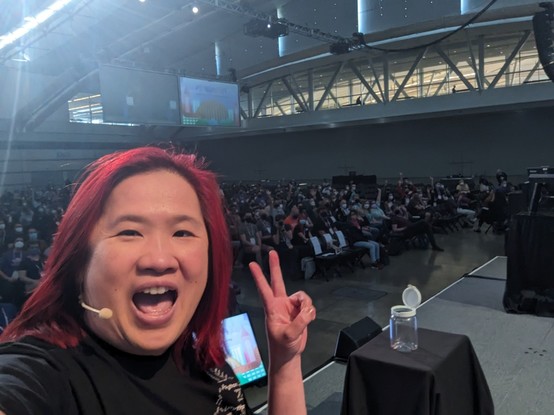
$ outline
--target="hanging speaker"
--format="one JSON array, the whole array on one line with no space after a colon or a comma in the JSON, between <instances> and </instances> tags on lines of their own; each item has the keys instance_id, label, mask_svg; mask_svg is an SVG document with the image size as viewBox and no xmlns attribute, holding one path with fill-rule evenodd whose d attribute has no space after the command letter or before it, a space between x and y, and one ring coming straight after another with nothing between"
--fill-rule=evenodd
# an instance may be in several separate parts
<instances>
[{"instance_id":1,"label":"hanging speaker","mask_svg":"<svg viewBox=\"0 0 554 415\"><path fill-rule=\"evenodd\" d=\"M351 353L370 340L382 332L382 328L374 321L368 317L364 317L364 318L340 331L337 341L334 358L338 360L346 361Z\"/></svg>"},{"instance_id":2,"label":"hanging speaker","mask_svg":"<svg viewBox=\"0 0 554 415\"><path fill-rule=\"evenodd\" d=\"M554 82L554 35L552 30L552 26L554 18L554 4L548 2L539 4L546 9L544 11L536 13L533 18L533 26L537 50L539 56L539 60L542 66L544 71L550 80Z\"/></svg>"}]
</instances>

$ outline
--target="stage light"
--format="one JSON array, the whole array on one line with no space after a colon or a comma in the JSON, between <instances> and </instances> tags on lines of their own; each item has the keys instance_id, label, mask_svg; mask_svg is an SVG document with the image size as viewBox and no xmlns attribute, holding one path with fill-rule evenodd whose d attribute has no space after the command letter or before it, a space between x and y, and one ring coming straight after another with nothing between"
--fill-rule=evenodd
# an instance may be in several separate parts
<instances>
[{"instance_id":1,"label":"stage light","mask_svg":"<svg viewBox=\"0 0 554 415\"><path fill-rule=\"evenodd\" d=\"M278 20L273 22L269 22L262 20L256 19L252 19L247 23L243 25L244 34L253 37L262 36L270 38L275 39L279 37L285 36L289 34L289 27L283 23Z\"/></svg>"},{"instance_id":2,"label":"stage light","mask_svg":"<svg viewBox=\"0 0 554 415\"><path fill-rule=\"evenodd\" d=\"M345 41L340 41L342 42L337 42L330 45L330 49L329 50L331 54L339 55L348 53L350 50L350 45L349 43Z\"/></svg>"},{"instance_id":3,"label":"stage light","mask_svg":"<svg viewBox=\"0 0 554 415\"><path fill-rule=\"evenodd\" d=\"M192 12L195 14L198 14L199 12L199 8L197 6L193 6L192 8Z\"/></svg>"}]
</instances>

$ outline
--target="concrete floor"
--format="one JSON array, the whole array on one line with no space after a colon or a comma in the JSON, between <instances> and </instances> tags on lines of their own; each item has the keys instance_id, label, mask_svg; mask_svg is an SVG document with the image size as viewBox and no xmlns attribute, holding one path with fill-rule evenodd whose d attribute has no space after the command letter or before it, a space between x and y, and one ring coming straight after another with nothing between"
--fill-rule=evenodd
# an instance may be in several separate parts
<instances>
[{"instance_id":1,"label":"concrete floor","mask_svg":"<svg viewBox=\"0 0 554 415\"><path fill-rule=\"evenodd\" d=\"M437 243L446 250L439 252L428 250L411 250L390 258L390 265L381 270L358 267L352 272L344 268L341 277L327 281L323 279L301 280L294 281L286 278L287 292L292 293L300 289L306 292L312 297L317 310L317 318L310 326L307 346L302 358L302 365L304 377L332 359L339 331L368 315L381 326L387 326L391 306L402 303L401 295L408 283L414 285L420 290L424 301L436 294L464 275L498 255L504 255L504 235L475 233L470 229L463 229L446 235L436 235ZM242 291L238 298L241 310L249 313L263 358L267 363L267 350L265 334L263 310L253 281L248 271L239 269L234 271L233 278L239 285ZM338 295L337 289L351 287L353 292L357 289L371 289L388 293L375 301ZM251 407L256 408L266 402L266 388L255 386L246 389L246 395Z\"/></svg>"}]
</instances>

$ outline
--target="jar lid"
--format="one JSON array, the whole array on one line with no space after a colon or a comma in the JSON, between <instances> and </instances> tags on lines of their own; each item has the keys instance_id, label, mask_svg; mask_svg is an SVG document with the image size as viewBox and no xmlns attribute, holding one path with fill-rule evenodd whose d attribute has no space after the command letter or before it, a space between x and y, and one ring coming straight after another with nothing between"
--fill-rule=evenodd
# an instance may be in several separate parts
<instances>
[{"instance_id":1,"label":"jar lid","mask_svg":"<svg viewBox=\"0 0 554 415\"><path fill-rule=\"evenodd\" d=\"M420 291L416 287L412 285L408 285L406 289L403 291L402 296L403 303L408 307L415 309L421 304L422 297Z\"/></svg>"},{"instance_id":2,"label":"jar lid","mask_svg":"<svg viewBox=\"0 0 554 415\"><path fill-rule=\"evenodd\" d=\"M408 306L402 305L399 305L391 307L391 315L404 318L413 317L416 315L416 309Z\"/></svg>"}]
</instances>

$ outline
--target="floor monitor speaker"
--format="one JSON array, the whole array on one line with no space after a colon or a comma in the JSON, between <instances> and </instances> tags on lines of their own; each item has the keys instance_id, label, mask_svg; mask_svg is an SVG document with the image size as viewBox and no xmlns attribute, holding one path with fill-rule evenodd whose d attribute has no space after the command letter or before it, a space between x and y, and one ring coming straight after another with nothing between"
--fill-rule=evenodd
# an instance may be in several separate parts
<instances>
[{"instance_id":1,"label":"floor monitor speaker","mask_svg":"<svg viewBox=\"0 0 554 415\"><path fill-rule=\"evenodd\" d=\"M382 328L374 321L368 317L364 317L364 318L349 326L341 330L338 336L334 358L338 360L347 360L350 354L364 344L382 332Z\"/></svg>"}]
</instances>

